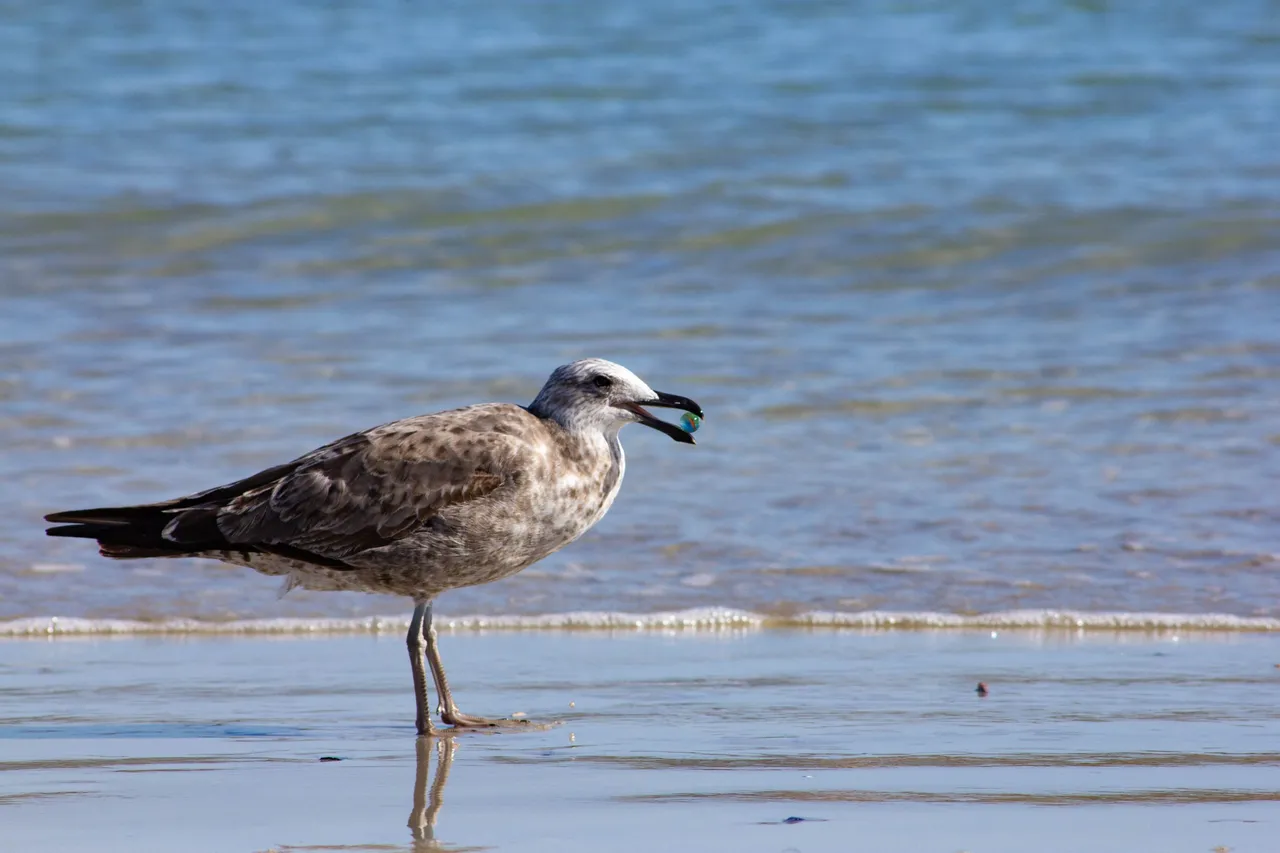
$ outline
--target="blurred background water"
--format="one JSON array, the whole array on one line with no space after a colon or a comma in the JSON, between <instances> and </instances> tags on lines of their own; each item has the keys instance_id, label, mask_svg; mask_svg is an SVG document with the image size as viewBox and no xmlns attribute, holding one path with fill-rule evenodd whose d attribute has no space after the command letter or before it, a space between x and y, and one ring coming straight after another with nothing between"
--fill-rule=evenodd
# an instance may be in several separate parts
<instances>
[{"instance_id":1,"label":"blurred background water","mask_svg":"<svg viewBox=\"0 0 1280 853\"><path fill-rule=\"evenodd\" d=\"M609 517L577 544L509 581L447 595L446 612L648 611L717 604L771 612L880 609L964 613L1031 607L1280 616L1280 3L1249 0L1113 3L1091 0L835 2L355 3L0 1L0 617L342 616L402 611L394 599L296 592L278 601L275 580L209 562L106 562L87 543L45 539L39 516L60 508L156 500L234 479L353 430L407 415L494 398L527 403L554 365L589 354L619 360L658 388L695 397L709 412L697 449L628 429L628 482Z\"/></svg>"}]
</instances>

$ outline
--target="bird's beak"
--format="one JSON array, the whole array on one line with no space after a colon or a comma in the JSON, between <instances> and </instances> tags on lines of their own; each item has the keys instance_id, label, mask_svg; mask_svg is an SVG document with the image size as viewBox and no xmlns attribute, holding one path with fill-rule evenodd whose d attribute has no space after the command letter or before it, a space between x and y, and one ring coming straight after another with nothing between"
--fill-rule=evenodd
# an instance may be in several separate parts
<instances>
[{"instance_id":1,"label":"bird's beak","mask_svg":"<svg viewBox=\"0 0 1280 853\"><path fill-rule=\"evenodd\" d=\"M694 401L686 397L659 392L655 392L657 396L651 400L617 403L618 406L634 413L642 424L664 433L677 442L695 444L693 436L677 425L663 421L655 417L643 407L648 406L675 409L692 413L700 418L704 417L701 407Z\"/></svg>"}]
</instances>

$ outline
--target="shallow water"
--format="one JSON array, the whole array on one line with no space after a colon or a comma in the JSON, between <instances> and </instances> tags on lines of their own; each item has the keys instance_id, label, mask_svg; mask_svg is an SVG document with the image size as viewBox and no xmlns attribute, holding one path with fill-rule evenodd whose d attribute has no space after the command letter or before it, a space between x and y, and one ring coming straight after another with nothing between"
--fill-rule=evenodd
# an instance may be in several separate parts
<instances>
[{"instance_id":1,"label":"shallow water","mask_svg":"<svg viewBox=\"0 0 1280 853\"><path fill-rule=\"evenodd\" d=\"M792 631L577 635L560 632L470 634L444 638L443 650L460 705L476 713L520 713L559 724L544 732L461 736L447 757L414 745L407 666L399 637L7 640L0 669L0 827L12 849L181 850L496 849L540 851L692 849L778 850L875 850L1098 851L1233 849L1237 853L1271 852L1280 815L1280 638L1254 635L1043 635L1024 632L810 632ZM984 699L973 693L979 679L991 689Z\"/></svg>"},{"instance_id":2,"label":"shallow water","mask_svg":"<svg viewBox=\"0 0 1280 853\"><path fill-rule=\"evenodd\" d=\"M629 478L609 518L577 545L511 580L445 597L447 613L647 612L720 605L770 613L879 610L961 614L1022 609L1280 616L1275 496L1280 478L1280 277L1280 32L1274 2L1160 5L1033 2L688 4L611 1L586 7L522 4L275 3L216 14L197 0L145 5L64 0L8 7L0 31L0 384L0 618L66 616L126 619L340 617L399 613L403 603L341 594L275 596L276 582L212 564L107 564L87 544L44 539L39 516L56 509L159 499L239 477L355 429L414 413L491 398L526 402L554 365L587 354L618 359L662 389L694 396L709 412L697 449L628 430Z\"/></svg>"}]
</instances>

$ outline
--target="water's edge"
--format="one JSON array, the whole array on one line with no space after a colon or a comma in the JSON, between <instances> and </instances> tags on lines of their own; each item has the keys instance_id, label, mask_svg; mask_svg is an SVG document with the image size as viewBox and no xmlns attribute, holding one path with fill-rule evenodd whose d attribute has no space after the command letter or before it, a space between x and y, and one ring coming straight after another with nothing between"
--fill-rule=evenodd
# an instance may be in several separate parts
<instances>
[{"instance_id":1,"label":"water's edge","mask_svg":"<svg viewBox=\"0 0 1280 853\"><path fill-rule=\"evenodd\" d=\"M1022 610L966 615L931 612L811 612L782 616L728 608L700 608L656 613L594 612L585 611L531 616L466 616L437 618L438 629L457 632L498 630L507 631L536 630L581 631L616 630L666 630L699 631L784 629L953 630L997 629L1017 630L1170 632L1174 631L1280 633L1280 619L1219 614L1191 614L1144 612L1081 612L1050 610ZM105 635L254 635L404 633L409 617L387 616L340 619L311 619L289 618L213 621L174 619L151 621L51 617L26 618L0 622L0 638Z\"/></svg>"}]
</instances>

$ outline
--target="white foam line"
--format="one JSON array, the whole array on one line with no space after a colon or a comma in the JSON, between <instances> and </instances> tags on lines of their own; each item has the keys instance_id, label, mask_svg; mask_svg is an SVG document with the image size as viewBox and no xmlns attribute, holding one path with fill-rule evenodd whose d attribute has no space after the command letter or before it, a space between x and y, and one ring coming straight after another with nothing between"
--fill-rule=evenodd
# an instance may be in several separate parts
<instances>
[{"instance_id":1,"label":"white foam line","mask_svg":"<svg viewBox=\"0 0 1280 853\"><path fill-rule=\"evenodd\" d=\"M784 617L728 608L704 608L647 614L612 612L577 612L531 616L478 616L438 617L437 627L455 632L541 630L621 630L712 631L781 628L889 630L962 630L966 629L1171 632L1280 632L1280 619L1217 614L1125 613L1028 610L965 615L931 612L813 612ZM254 619L221 622L181 619L153 621L40 617L0 622L0 637L123 635L245 635L402 634L407 630L408 616L343 619L301 618Z\"/></svg>"},{"instance_id":2,"label":"white foam line","mask_svg":"<svg viewBox=\"0 0 1280 853\"><path fill-rule=\"evenodd\" d=\"M913 613L878 612L845 613L835 612L815 612L796 617L796 623L818 627L894 629L1054 629L1100 631L1201 631L1280 632L1280 619L1261 617L1245 617L1229 614L1187 614L1148 612L1086 612L1043 610L1023 610L971 615L961 615L929 612Z\"/></svg>"}]
</instances>

